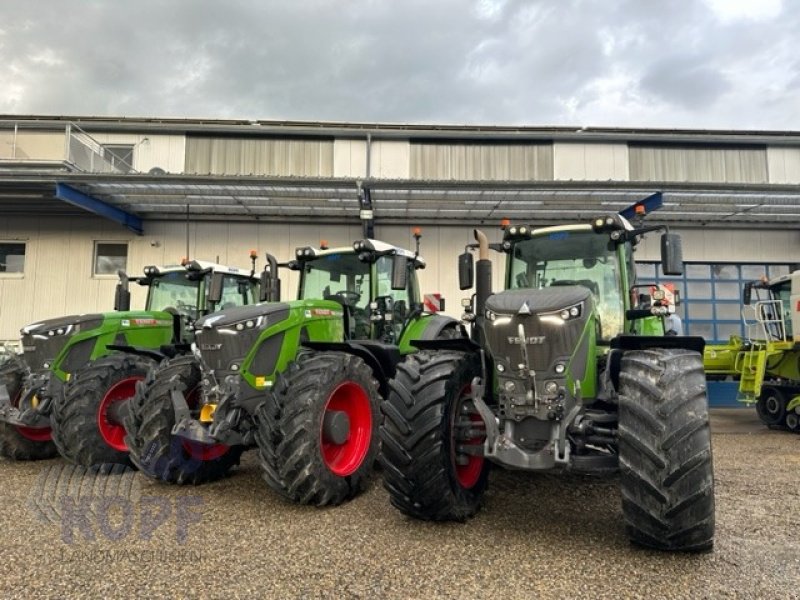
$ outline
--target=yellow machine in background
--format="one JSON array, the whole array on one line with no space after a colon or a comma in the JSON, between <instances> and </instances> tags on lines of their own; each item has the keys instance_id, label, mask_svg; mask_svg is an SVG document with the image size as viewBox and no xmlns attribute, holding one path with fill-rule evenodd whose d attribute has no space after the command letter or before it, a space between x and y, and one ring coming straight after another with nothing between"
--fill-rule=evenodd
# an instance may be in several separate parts
<instances>
[{"instance_id":1,"label":"yellow machine in background","mask_svg":"<svg viewBox=\"0 0 800 600\"><path fill-rule=\"evenodd\" d=\"M704 367L708 378L730 377L739 380L739 401L756 405L760 419L771 428L785 428L800 433L800 270L778 278L746 283L743 291L742 316L745 327L745 338L732 336L727 344L705 346Z\"/></svg>"}]
</instances>

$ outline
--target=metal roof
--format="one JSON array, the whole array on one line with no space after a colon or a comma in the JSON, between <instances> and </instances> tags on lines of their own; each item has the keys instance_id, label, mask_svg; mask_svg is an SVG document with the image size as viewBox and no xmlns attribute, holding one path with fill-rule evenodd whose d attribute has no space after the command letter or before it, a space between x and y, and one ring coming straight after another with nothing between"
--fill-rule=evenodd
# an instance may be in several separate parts
<instances>
[{"instance_id":1,"label":"metal roof","mask_svg":"<svg viewBox=\"0 0 800 600\"><path fill-rule=\"evenodd\" d=\"M273 120L223 119L190 119L143 117L139 118L80 116L0 115L0 129L11 129L16 124L24 125L25 129L61 129L71 123L90 132L124 132L178 134L207 136L224 135L249 136L291 136L310 137L365 138L368 134L375 139L446 140L523 141L595 141L689 143L800 145L800 131L743 130L670 129L617 127L485 125L289 121Z\"/></svg>"},{"instance_id":2,"label":"metal roof","mask_svg":"<svg viewBox=\"0 0 800 600\"><path fill-rule=\"evenodd\" d=\"M483 181L478 182L240 177L121 174L37 173L22 171L0 178L0 215L33 215L72 216L86 214L54 198L57 183L65 183L90 196L143 219L182 219L189 218L306 222L311 219L329 222L357 222L359 218L359 185L370 189L376 223L473 224L505 217L533 224L552 224L591 218L599 212L616 212L656 191L663 192L664 206L658 213L657 220L686 226L787 228L800 226L800 186L763 184L708 184L632 182L556 181L539 182Z\"/></svg>"}]
</instances>

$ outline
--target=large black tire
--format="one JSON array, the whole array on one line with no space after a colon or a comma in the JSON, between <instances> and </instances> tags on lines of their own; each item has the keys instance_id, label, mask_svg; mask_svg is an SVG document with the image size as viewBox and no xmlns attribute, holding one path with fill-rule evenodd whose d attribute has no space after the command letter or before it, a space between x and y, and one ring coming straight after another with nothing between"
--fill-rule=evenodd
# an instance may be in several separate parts
<instances>
[{"instance_id":1,"label":"large black tire","mask_svg":"<svg viewBox=\"0 0 800 600\"><path fill-rule=\"evenodd\" d=\"M683 349L654 349L627 352L621 362L619 413L619 456L621 476L622 507L628 534L632 542L645 547L670 551L707 551L713 547L715 521L714 480L706 388L701 354Z\"/></svg>"},{"instance_id":2,"label":"large black tire","mask_svg":"<svg viewBox=\"0 0 800 600\"><path fill-rule=\"evenodd\" d=\"M771 429L779 429L783 428L786 415L787 397L782 389L775 387L764 386L756 404L756 411L761 421Z\"/></svg>"},{"instance_id":3,"label":"large black tire","mask_svg":"<svg viewBox=\"0 0 800 600\"><path fill-rule=\"evenodd\" d=\"M461 459L469 462L459 467L456 462L456 418L463 413L465 392L469 389L472 379L482 373L478 354L449 351L422 351L407 357L398 367L388 398L381 406L385 419L380 431L382 446L381 461L384 471L384 484L389 493L391 503L403 513L419 519L441 521L465 521L479 510L487 486L490 463L482 457L461 455ZM480 420L473 408L468 413L473 422ZM482 439L473 439L470 443L482 443Z\"/></svg>"},{"instance_id":4,"label":"large black tire","mask_svg":"<svg viewBox=\"0 0 800 600\"><path fill-rule=\"evenodd\" d=\"M109 463L129 465L127 447L124 443L125 430L121 422L114 420L107 411L108 406L116 402L128 402L133 398L137 381L143 380L155 363L152 359L136 355L112 354L91 362L73 374L61 397L54 400L52 413L53 439L62 457L75 464L87 467Z\"/></svg>"},{"instance_id":5,"label":"large black tire","mask_svg":"<svg viewBox=\"0 0 800 600\"><path fill-rule=\"evenodd\" d=\"M202 376L200 365L194 356L181 356L163 362L160 366L152 370L145 381L139 385L125 420L127 433L126 442L130 452L130 459L144 474L168 483L197 485L226 477L234 466L238 465L244 448L240 446L208 446L187 441L171 433L176 421L171 395L174 380L177 384L177 389L183 393L195 417L198 409L199 389Z\"/></svg>"},{"instance_id":6,"label":"large black tire","mask_svg":"<svg viewBox=\"0 0 800 600\"><path fill-rule=\"evenodd\" d=\"M281 373L257 413L257 440L263 476L269 487L291 501L319 506L337 505L356 496L364 490L370 479L379 448L378 433L380 414L380 394L378 384L370 368L361 358L343 352L303 352ZM346 440L338 443L325 439L323 424L326 413L348 413Z\"/></svg>"},{"instance_id":7,"label":"large black tire","mask_svg":"<svg viewBox=\"0 0 800 600\"><path fill-rule=\"evenodd\" d=\"M38 460L51 458L57 455L57 449L50 439L37 439L49 437L37 431L31 431L6 423L0 423L0 455L13 460ZM0 382L6 386L12 405L16 406L22 392L26 370L20 358L12 357L0 367Z\"/></svg>"}]
</instances>

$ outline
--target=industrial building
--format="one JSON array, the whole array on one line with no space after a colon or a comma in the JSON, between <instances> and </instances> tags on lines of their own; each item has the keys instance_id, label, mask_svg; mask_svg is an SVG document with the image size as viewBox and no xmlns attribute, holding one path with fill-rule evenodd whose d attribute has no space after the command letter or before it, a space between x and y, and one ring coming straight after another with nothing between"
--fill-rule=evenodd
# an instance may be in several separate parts
<instances>
[{"instance_id":1,"label":"industrial building","mask_svg":"<svg viewBox=\"0 0 800 600\"><path fill-rule=\"evenodd\" d=\"M763 132L544 127L500 127L78 117L0 116L0 341L16 342L21 325L46 317L111 309L117 268L138 275L145 265L177 263L184 256L248 268L250 249L286 260L297 247L311 244L348 245L369 230L385 241L413 248L412 227L422 227L422 253L429 266L420 275L423 292L440 292L447 300L447 313L460 315L456 260L477 225L485 229L493 242L500 239L501 218L534 226L588 220L598 213L618 210L659 191L665 205L649 218L682 235L686 272L674 280L684 300L680 309L686 332L717 342L742 331L739 304L742 281L788 272L800 257L800 132ZM639 249L640 276L648 281L659 280L657 235ZM284 277L285 295L290 294L296 281L293 272ZM501 286L502 269L495 269L496 286Z\"/></svg>"}]
</instances>

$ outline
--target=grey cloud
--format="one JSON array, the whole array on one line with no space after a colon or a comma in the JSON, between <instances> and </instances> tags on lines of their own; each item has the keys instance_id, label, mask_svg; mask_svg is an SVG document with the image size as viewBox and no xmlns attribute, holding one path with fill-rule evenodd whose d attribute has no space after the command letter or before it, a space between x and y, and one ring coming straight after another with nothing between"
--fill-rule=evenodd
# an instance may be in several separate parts
<instances>
[{"instance_id":1,"label":"grey cloud","mask_svg":"<svg viewBox=\"0 0 800 600\"><path fill-rule=\"evenodd\" d=\"M641 87L643 91L653 93L663 100L677 105L691 108L708 109L712 108L719 97L732 88L731 83L720 73L711 67L702 64L702 60L697 57L672 57L655 62L641 80Z\"/></svg>"},{"instance_id":2,"label":"grey cloud","mask_svg":"<svg viewBox=\"0 0 800 600\"><path fill-rule=\"evenodd\" d=\"M654 0L559 1L485 0L481 2L404 0L334 0L284 1L140 0L135 3L92 1L67 3L51 0L34 3L17 0L0 4L0 113L31 113L365 121L515 124L566 124L656 126L743 127L743 107L760 119L758 126L786 127L786 112L794 116L799 85L798 66L793 54L800 8L787 2L778 18L758 23L721 23L701 0L668 3ZM768 67L787 76L758 99L748 82ZM607 81L624 81L620 96L627 110L607 106ZM756 102L770 107L759 113Z\"/></svg>"}]
</instances>

